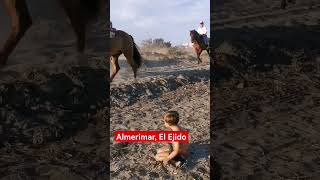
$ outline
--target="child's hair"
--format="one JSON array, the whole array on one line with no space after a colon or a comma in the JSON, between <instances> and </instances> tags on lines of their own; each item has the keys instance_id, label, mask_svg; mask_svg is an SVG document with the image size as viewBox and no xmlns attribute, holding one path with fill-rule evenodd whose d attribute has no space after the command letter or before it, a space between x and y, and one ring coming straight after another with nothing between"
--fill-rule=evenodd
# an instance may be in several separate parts
<instances>
[{"instance_id":1,"label":"child's hair","mask_svg":"<svg viewBox=\"0 0 320 180\"><path fill-rule=\"evenodd\" d=\"M168 111L168 113L167 111L163 117L164 121L170 125L174 125L178 124L179 120L179 115L177 111Z\"/></svg>"}]
</instances>

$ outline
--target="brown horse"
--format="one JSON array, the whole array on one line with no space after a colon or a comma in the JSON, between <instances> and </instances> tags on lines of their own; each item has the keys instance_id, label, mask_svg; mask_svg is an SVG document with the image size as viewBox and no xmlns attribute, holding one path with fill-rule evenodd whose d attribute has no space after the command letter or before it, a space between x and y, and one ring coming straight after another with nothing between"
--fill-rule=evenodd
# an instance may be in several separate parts
<instances>
[{"instance_id":1,"label":"brown horse","mask_svg":"<svg viewBox=\"0 0 320 180\"><path fill-rule=\"evenodd\" d=\"M199 33L195 30L191 30L190 33L191 41L193 44L193 48L194 48L197 55L198 60L198 64L199 64L203 61L200 58L200 56L203 50L206 50L209 56L211 57L210 54L210 49L205 43L203 39Z\"/></svg>"},{"instance_id":2,"label":"brown horse","mask_svg":"<svg viewBox=\"0 0 320 180\"><path fill-rule=\"evenodd\" d=\"M67 16L77 37L77 52L83 53L85 46L85 33L86 27L90 19L96 18L106 4L106 0L59 0L59 1ZM4 4L5 9L10 19L11 25L11 30L10 34L5 43L2 49L0 49L0 65L5 65L9 56L15 48L18 43L25 33L32 25L32 21L27 5L28 1L24 0L1 0Z\"/></svg>"},{"instance_id":3,"label":"brown horse","mask_svg":"<svg viewBox=\"0 0 320 180\"><path fill-rule=\"evenodd\" d=\"M295 4L296 2L296 0L281 0L281 7L282 9L286 9L286 8L288 4L288 3Z\"/></svg>"},{"instance_id":4,"label":"brown horse","mask_svg":"<svg viewBox=\"0 0 320 180\"><path fill-rule=\"evenodd\" d=\"M120 69L119 62L118 64L118 59L121 54L124 54L129 64L132 68L134 74L134 78L136 78L137 71L140 66L141 66L142 62L142 58L139 52L132 36L125 32L120 30L116 30L118 31L115 31L115 36L114 38L110 38L109 42L111 46L108 49L108 54L109 52L108 59L111 55L112 73L110 80L111 82Z\"/></svg>"}]
</instances>

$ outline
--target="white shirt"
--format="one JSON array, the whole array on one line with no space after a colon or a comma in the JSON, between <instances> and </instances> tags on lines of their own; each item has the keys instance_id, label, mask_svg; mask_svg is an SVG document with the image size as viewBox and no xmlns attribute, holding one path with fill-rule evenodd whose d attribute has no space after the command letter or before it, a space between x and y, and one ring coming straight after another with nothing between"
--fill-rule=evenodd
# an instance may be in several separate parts
<instances>
[{"instance_id":1,"label":"white shirt","mask_svg":"<svg viewBox=\"0 0 320 180\"><path fill-rule=\"evenodd\" d=\"M207 30L205 26L201 27L198 27L198 30L197 31L200 35L207 34Z\"/></svg>"}]
</instances>

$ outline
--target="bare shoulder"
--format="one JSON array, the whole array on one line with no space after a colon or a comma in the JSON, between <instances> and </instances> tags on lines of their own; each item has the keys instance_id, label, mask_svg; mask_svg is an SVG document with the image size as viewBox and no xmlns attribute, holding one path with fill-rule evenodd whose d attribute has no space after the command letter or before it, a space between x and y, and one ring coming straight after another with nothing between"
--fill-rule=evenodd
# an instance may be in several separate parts
<instances>
[{"instance_id":1,"label":"bare shoulder","mask_svg":"<svg viewBox=\"0 0 320 180\"><path fill-rule=\"evenodd\" d=\"M172 131L181 131L181 128L178 126L176 125L171 127Z\"/></svg>"}]
</instances>

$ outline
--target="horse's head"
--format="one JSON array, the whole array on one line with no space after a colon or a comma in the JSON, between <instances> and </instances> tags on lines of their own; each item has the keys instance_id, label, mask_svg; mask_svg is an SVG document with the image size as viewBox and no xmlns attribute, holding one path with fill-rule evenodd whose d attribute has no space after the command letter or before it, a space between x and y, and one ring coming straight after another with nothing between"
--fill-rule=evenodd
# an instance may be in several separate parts
<instances>
[{"instance_id":1,"label":"horse's head","mask_svg":"<svg viewBox=\"0 0 320 180\"><path fill-rule=\"evenodd\" d=\"M190 30L190 36L194 36L196 34L194 33L198 33L194 30Z\"/></svg>"},{"instance_id":2,"label":"horse's head","mask_svg":"<svg viewBox=\"0 0 320 180\"><path fill-rule=\"evenodd\" d=\"M197 43L199 41L200 37L199 33L195 30L190 30L190 34L191 40L192 43L196 41Z\"/></svg>"},{"instance_id":3,"label":"horse's head","mask_svg":"<svg viewBox=\"0 0 320 180\"><path fill-rule=\"evenodd\" d=\"M191 43L192 42L194 42L195 41L197 32L194 30L190 30Z\"/></svg>"}]
</instances>

